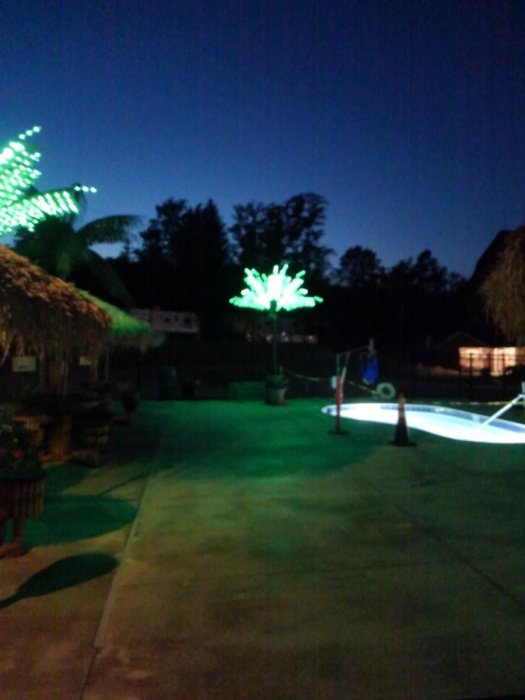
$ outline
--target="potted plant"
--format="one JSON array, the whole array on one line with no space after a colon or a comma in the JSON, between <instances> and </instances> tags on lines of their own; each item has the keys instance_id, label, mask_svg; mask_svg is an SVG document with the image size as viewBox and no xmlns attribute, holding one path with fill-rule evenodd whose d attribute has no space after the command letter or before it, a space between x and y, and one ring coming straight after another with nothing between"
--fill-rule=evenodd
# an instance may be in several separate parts
<instances>
[{"instance_id":1,"label":"potted plant","mask_svg":"<svg viewBox=\"0 0 525 700\"><path fill-rule=\"evenodd\" d=\"M31 432L19 421L3 418L0 424L0 557L9 556L20 556L27 551L24 540L27 519L39 515L44 508L44 487L46 472L41 466L38 448L33 441ZM5 535L5 527L9 519L13 519L13 536L11 543L4 543Z\"/></svg>"},{"instance_id":2,"label":"potted plant","mask_svg":"<svg viewBox=\"0 0 525 700\"><path fill-rule=\"evenodd\" d=\"M33 397L16 410L16 415L30 416L37 417L39 427L42 428L42 443L43 453L42 462L64 462L69 458L71 449L71 440L73 405L73 397L47 394ZM30 425L25 417L26 425ZM22 416L15 420L19 421Z\"/></svg>"},{"instance_id":3,"label":"potted plant","mask_svg":"<svg viewBox=\"0 0 525 700\"><path fill-rule=\"evenodd\" d=\"M284 405L286 391L289 382L288 378L283 371L282 367L278 367L277 371L269 374L266 377L265 383L266 387L266 402L271 405Z\"/></svg>"},{"instance_id":4,"label":"potted plant","mask_svg":"<svg viewBox=\"0 0 525 700\"><path fill-rule=\"evenodd\" d=\"M77 403L73 415L73 455L75 459L85 462L93 466L99 466L102 453L107 445L114 420L114 413L112 405L112 395L110 385L93 385L90 389L91 395L87 391L84 396L93 400Z\"/></svg>"},{"instance_id":5,"label":"potted plant","mask_svg":"<svg viewBox=\"0 0 525 700\"><path fill-rule=\"evenodd\" d=\"M127 386L124 390L121 395L121 403L124 410L126 414L126 424L131 426L133 415L138 407L139 402L140 398L139 396L139 392L131 387Z\"/></svg>"}]
</instances>

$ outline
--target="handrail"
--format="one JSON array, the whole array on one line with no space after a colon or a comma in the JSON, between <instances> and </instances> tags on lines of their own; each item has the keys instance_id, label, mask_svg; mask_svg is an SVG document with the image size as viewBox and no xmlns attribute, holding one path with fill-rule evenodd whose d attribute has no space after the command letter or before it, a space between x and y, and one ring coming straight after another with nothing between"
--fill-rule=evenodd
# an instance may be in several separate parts
<instances>
[{"instance_id":1,"label":"handrail","mask_svg":"<svg viewBox=\"0 0 525 700\"><path fill-rule=\"evenodd\" d=\"M521 401L525 402L525 393L519 393L513 400L509 402L495 413L480 424L479 429L484 427L500 416L512 407Z\"/></svg>"}]
</instances>

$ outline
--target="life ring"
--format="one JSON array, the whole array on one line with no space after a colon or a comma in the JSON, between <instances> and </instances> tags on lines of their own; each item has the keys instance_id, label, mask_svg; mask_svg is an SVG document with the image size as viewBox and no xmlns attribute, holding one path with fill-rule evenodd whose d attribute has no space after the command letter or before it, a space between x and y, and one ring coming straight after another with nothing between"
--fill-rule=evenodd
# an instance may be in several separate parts
<instances>
[{"instance_id":1,"label":"life ring","mask_svg":"<svg viewBox=\"0 0 525 700\"><path fill-rule=\"evenodd\" d=\"M390 383L384 382L378 384L376 388L374 393L375 393L377 397L383 400L388 400L394 398L396 394L396 388Z\"/></svg>"}]
</instances>

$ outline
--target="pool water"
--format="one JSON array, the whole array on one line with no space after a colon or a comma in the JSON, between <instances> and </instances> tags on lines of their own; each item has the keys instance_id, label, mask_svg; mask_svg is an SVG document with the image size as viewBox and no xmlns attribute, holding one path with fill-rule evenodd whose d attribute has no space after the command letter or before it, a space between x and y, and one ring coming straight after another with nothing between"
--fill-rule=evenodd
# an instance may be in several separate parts
<instances>
[{"instance_id":1,"label":"pool water","mask_svg":"<svg viewBox=\"0 0 525 700\"><path fill-rule=\"evenodd\" d=\"M489 416L458 409L432 405L406 404L405 409L407 427L427 432L450 439L473 442L511 444L525 443L525 425L518 423L498 418L483 426ZM399 407L397 403L350 403L342 405L340 414L342 418L382 423L392 425L397 424ZM335 405L323 407L323 413L335 416L337 410Z\"/></svg>"}]
</instances>

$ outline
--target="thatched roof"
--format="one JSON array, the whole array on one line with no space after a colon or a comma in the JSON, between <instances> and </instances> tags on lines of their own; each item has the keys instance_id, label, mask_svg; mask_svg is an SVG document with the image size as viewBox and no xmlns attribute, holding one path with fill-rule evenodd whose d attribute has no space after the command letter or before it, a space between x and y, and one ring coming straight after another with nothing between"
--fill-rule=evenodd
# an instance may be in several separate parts
<instances>
[{"instance_id":1,"label":"thatched roof","mask_svg":"<svg viewBox=\"0 0 525 700\"><path fill-rule=\"evenodd\" d=\"M481 284L481 293L486 311L494 324L510 341L520 345L525 344L525 226L521 226L510 232L504 238L500 245L499 253L492 267Z\"/></svg>"},{"instance_id":2,"label":"thatched roof","mask_svg":"<svg viewBox=\"0 0 525 700\"><path fill-rule=\"evenodd\" d=\"M46 273L40 268L5 246L0 246L0 362L5 360L8 353L23 354L27 352L44 353L48 356L63 357L76 350L88 355L97 353L108 337L109 319L105 311L82 295L72 286L61 280Z\"/></svg>"},{"instance_id":3,"label":"thatched roof","mask_svg":"<svg viewBox=\"0 0 525 700\"><path fill-rule=\"evenodd\" d=\"M156 330L148 323L97 297L83 290L79 290L81 295L101 308L109 317L109 334L108 345L132 348L137 348L143 351L152 347L158 347L165 339L164 333Z\"/></svg>"}]
</instances>

